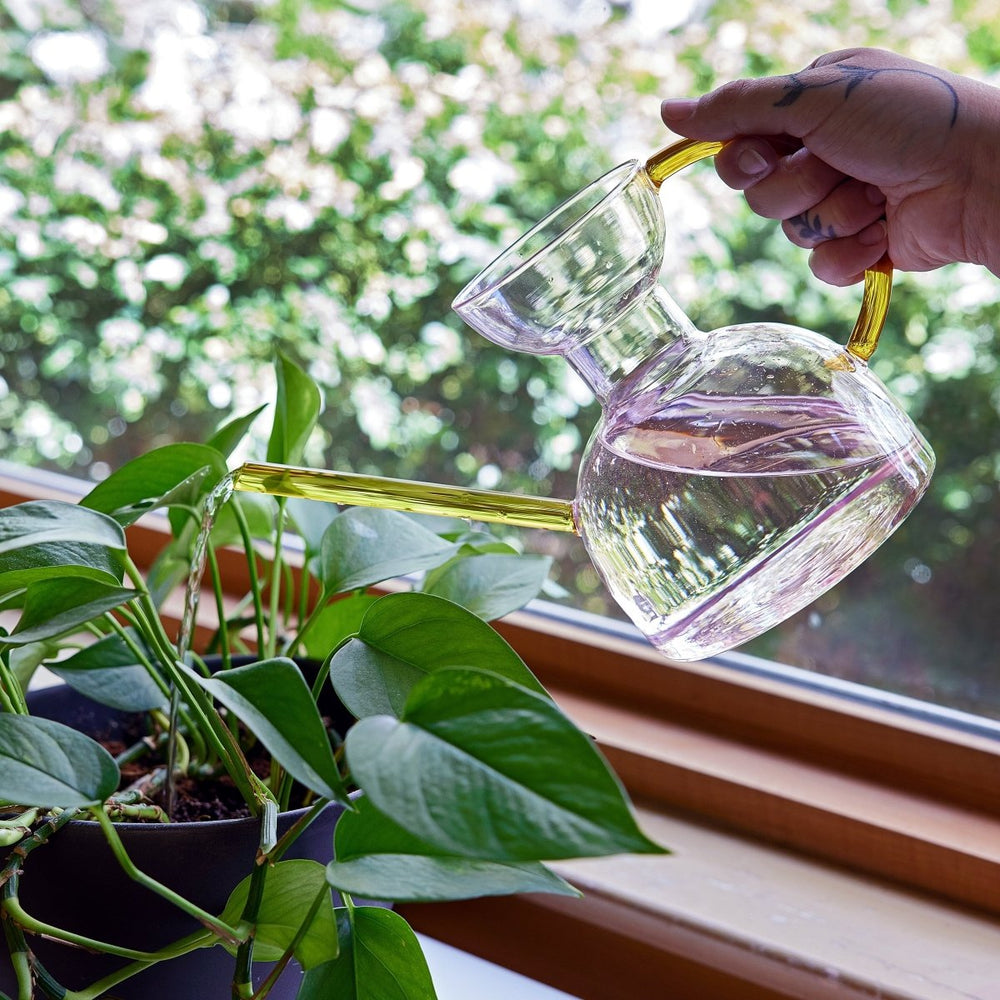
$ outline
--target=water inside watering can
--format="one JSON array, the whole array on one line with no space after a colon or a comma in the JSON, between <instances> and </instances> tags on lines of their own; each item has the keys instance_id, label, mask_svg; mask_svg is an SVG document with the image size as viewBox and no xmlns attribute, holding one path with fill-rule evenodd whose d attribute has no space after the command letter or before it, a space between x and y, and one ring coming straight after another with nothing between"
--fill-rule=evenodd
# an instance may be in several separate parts
<instances>
[{"instance_id":1,"label":"water inside watering can","mask_svg":"<svg viewBox=\"0 0 1000 1000\"><path fill-rule=\"evenodd\" d=\"M680 660L701 657L734 647L802 609L866 558L907 515L916 498L914 465L923 463L919 442L877 438L872 429L831 400L789 397L763 405L759 396L720 398L688 393L664 402L653 395L635 400L620 420L599 429L584 456L576 505L581 532L608 589L654 646Z\"/></svg>"}]
</instances>

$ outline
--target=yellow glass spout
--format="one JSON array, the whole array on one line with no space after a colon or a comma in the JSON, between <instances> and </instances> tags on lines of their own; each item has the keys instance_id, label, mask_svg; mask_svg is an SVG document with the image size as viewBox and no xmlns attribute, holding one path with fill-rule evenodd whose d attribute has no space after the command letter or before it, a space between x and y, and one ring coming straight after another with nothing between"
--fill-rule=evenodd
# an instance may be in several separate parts
<instances>
[{"instance_id":1,"label":"yellow glass spout","mask_svg":"<svg viewBox=\"0 0 1000 1000\"><path fill-rule=\"evenodd\" d=\"M455 517L519 527L571 532L577 531L572 501L472 489L376 476L265 463L246 463L234 472L233 485L237 490L336 503Z\"/></svg>"}]
</instances>

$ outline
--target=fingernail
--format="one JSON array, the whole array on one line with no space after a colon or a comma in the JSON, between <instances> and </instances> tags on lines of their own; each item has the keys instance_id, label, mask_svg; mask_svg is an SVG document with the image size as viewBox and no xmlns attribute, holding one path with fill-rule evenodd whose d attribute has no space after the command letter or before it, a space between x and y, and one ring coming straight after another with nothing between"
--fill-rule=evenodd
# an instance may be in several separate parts
<instances>
[{"instance_id":1,"label":"fingernail","mask_svg":"<svg viewBox=\"0 0 1000 1000\"><path fill-rule=\"evenodd\" d=\"M661 117L665 123L680 122L691 116L697 107L698 101L694 99L666 99L661 102Z\"/></svg>"},{"instance_id":2,"label":"fingernail","mask_svg":"<svg viewBox=\"0 0 1000 1000\"><path fill-rule=\"evenodd\" d=\"M856 238L858 243L864 246L874 246L885 240L887 233L887 229L886 224L882 219L870 225L859 233Z\"/></svg>"},{"instance_id":3,"label":"fingernail","mask_svg":"<svg viewBox=\"0 0 1000 1000\"><path fill-rule=\"evenodd\" d=\"M766 171L769 166L767 159L758 151L752 148L746 148L739 153L737 157L737 165L743 174L750 176L756 176Z\"/></svg>"},{"instance_id":4,"label":"fingernail","mask_svg":"<svg viewBox=\"0 0 1000 1000\"><path fill-rule=\"evenodd\" d=\"M865 195L867 199L871 204L875 205L884 203L886 199L884 192L877 185L867 185L865 191Z\"/></svg>"}]
</instances>

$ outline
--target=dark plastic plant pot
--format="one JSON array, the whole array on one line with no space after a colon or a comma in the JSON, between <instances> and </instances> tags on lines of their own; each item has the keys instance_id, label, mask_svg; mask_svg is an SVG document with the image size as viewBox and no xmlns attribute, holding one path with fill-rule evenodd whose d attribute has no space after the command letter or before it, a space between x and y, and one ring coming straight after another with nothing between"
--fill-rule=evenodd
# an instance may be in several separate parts
<instances>
[{"instance_id":1,"label":"dark plastic plant pot","mask_svg":"<svg viewBox=\"0 0 1000 1000\"><path fill-rule=\"evenodd\" d=\"M97 823L73 821L27 858L20 884L20 900L28 915L83 935L125 947L151 952L201 928L199 924L167 901L135 883L122 870ZM162 824L117 823L124 846L138 868L212 914L221 913L233 888L251 872L259 841L259 822L253 818ZM121 1000L223 1000L230 997L234 959L219 945L158 963L109 990L105 995ZM61 721L91 735L125 728L130 716L96 704L62 685L33 692L29 699L32 714ZM52 975L68 989L81 989L129 963L117 957L93 953L32 935L28 943ZM299 837L284 858L309 858L325 864L332 856L333 827L344 807L331 803ZM292 961L268 996L274 1000L294 1000L301 981L302 970ZM16 983L6 948L0 947L0 991L16 997ZM281 813L278 834L289 828L305 810ZM257 962L254 982L262 982L270 967ZM343 733L352 720L338 704L334 710L345 714Z\"/></svg>"}]
</instances>

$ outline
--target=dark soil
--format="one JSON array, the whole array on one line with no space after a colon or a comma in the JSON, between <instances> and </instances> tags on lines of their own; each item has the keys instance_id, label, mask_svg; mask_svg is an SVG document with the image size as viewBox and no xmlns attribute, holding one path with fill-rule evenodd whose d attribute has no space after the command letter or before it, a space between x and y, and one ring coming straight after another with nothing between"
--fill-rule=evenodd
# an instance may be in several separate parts
<instances>
[{"instance_id":1,"label":"dark soil","mask_svg":"<svg viewBox=\"0 0 1000 1000\"><path fill-rule=\"evenodd\" d=\"M185 776L175 783L174 793L175 799L171 819L176 822L188 822L238 818L247 817L251 815L242 797L228 778L197 781Z\"/></svg>"},{"instance_id":2,"label":"dark soil","mask_svg":"<svg viewBox=\"0 0 1000 1000\"><path fill-rule=\"evenodd\" d=\"M170 819L175 822L191 822L242 818L249 817L251 813L242 796L227 774L199 778L183 776L175 780L173 795L174 799ZM121 766L122 779L120 789L141 784L165 763L162 754L152 750L147 754ZM137 717L135 727L125 733L119 732L114 735L102 734L93 736L116 758L129 747L144 740L143 717ZM264 748L257 743L257 755L248 754L249 762L259 777L266 778L269 772L270 760ZM152 792L146 797L162 807L164 803L161 793Z\"/></svg>"}]
</instances>

